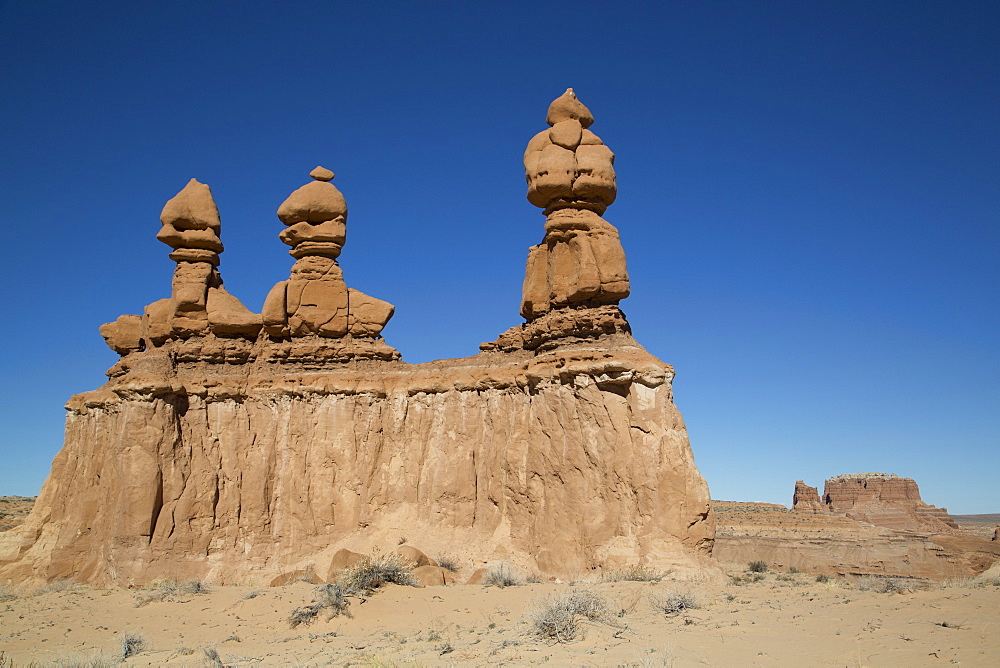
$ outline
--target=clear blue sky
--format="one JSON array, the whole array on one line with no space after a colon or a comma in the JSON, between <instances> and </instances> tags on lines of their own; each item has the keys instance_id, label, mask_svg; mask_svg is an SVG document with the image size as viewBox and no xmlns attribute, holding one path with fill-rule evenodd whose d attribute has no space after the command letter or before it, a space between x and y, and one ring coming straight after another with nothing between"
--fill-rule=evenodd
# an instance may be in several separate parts
<instances>
[{"instance_id":1,"label":"clear blue sky","mask_svg":"<svg viewBox=\"0 0 1000 668\"><path fill-rule=\"evenodd\" d=\"M795 479L815 485L840 472L885 471L916 478L926 501L962 513L999 512L997 474L1000 464L1000 178L1000 49L1000 2L982 2L512 2L496 3L0 2L0 210L3 220L0 434L0 494L36 495L62 440L63 404L73 394L98 387L117 357L98 336L98 325L170 294L169 249L155 240L160 209L192 176L210 185L222 212L225 286L254 310L290 267L275 209L317 163L332 168L352 210L342 264L349 284L398 307L384 335L411 362L475 354L477 345L516 323L526 249L542 237L543 216L525 200L521 155L528 139L543 128L548 102L571 85L597 117L593 128L616 153L620 195L605 217L619 228L628 258L634 295L622 303L640 343L677 369L676 398L714 498L789 503Z\"/></svg>"}]
</instances>

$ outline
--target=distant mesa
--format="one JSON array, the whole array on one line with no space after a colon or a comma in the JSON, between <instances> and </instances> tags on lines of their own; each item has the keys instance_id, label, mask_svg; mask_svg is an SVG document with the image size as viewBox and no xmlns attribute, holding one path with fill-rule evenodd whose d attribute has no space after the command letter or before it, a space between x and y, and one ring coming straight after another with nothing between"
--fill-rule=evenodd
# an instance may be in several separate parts
<instances>
[{"instance_id":1,"label":"distant mesa","mask_svg":"<svg viewBox=\"0 0 1000 668\"><path fill-rule=\"evenodd\" d=\"M800 513L821 514L846 517L893 529L936 532L952 532L958 530L958 526L945 509L926 504L921 499L917 483L912 479L893 474L873 473L841 474L826 480L822 499L817 492L817 488L808 486L801 480L796 482L793 498L793 510Z\"/></svg>"}]
</instances>

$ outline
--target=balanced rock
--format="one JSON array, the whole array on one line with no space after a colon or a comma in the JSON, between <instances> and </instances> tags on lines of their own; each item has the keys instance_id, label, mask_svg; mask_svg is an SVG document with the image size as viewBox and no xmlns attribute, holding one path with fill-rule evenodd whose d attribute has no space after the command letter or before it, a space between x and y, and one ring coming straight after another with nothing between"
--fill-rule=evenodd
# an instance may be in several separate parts
<instances>
[{"instance_id":1,"label":"balanced rock","mask_svg":"<svg viewBox=\"0 0 1000 668\"><path fill-rule=\"evenodd\" d=\"M546 120L551 128L536 135L529 143L524 156L529 202L545 210L545 234L541 243L529 249L522 292L521 314L527 323L508 330L495 341L482 344L482 350L543 350L574 341L583 341L632 331L617 304L629 295L630 286L625 257L617 229L600 216L614 202L617 190L614 168L614 155L589 128L594 118L570 88L550 105Z\"/></svg>"},{"instance_id":2,"label":"balanced rock","mask_svg":"<svg viewBox=\"0 0 1000 668\"><path fill-rule=\"evenodd\" d=\"M315 362L334 362L363 359L399 360L399 353L384 343L380 333L394 313L393 305L347 287L338 260L346 240L347 204L341 192L330 181L334 173L318 166L310 174L314 180L293 192L278 208L278 217L287 227L278 235L282 242L292 247L289 252L296 260L289 279L276 284L267 295L262 313L265 331L276 344L270 354L272 359L309 359Z\"/></svg>"},{"instance_id":3,"label":"balanced rock","mask_svg":"<svg viewBox=\"0 0 1000 668\"><path fill-rule=\"evenodd\" d=\"M171 342L188 341L186 356L195 355L202 347L229 350L231 360L245 361L250 347L248 341L256 339L262 325L260 316L250 311L235 297L225 290L218 267L223 246L220 238L221 222L216 204L208 186L192 179L183 189L166 203L161 213L161 229L155 237L173 249L169 257L176 262L172 283L171 297L154 302L146 307L143 315L122 315L115 321L101 326L100 332L109 346L123 356L163 346ZM121 373L124 369L120 366L109 373ZM222 338L229 341L206 342L210 339Z\"/></svg>"}]
</instances>

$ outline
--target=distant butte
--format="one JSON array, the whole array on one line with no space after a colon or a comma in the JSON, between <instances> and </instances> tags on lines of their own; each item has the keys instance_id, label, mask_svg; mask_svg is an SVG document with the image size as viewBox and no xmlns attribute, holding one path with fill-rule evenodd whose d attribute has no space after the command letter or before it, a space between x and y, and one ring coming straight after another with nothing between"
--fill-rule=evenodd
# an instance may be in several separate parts
<instances>
[{"instance_id":1,"label":"distant butte","mask_svg":"<svg viewBox=\"0 0 1000 668\"><path fill-rule=\"evenodd\" d=\"M944 508L939 508L922 502L917 484L913 479L886 473L841 474L826 480L822 500L817 494L816 488L807 486L803 481L797 481L793 498L793 510L797 512L841 516L893 529L947 533L958 530L958 526Z\"/></svg>"}]
</instances>

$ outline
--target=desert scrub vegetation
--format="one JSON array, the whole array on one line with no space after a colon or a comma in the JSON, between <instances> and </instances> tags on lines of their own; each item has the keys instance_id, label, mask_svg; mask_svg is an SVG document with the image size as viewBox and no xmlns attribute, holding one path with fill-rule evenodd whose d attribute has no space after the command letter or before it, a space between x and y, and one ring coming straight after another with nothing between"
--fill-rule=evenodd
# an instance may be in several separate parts
<instances>
[{"instance_id":1,"label":"desert scrub vegetation","mask_svg":"<svg viewBox=\"0 0 1000 668\"><path fill-rule=\"evenodd\" d=\"M668 574L638 565L620 569L612 569L606 572L602 577L602 582L617 582L624 581L647 582L659 582Z\"/></svg>"},{"instance_id":2,"label":"desert scrub vegetation","mask_svg":"<svg viewBox=\"0 0 1000 668\"><path fill-rule=\"evenodd\" d=\"M898 578L871 575L860 577L855 584L855 588L864 591L871 591L879 593L902 593L905 589L903 582Z\"/></svg>"},{"instance_id":3,"label":"desert scrub vegetation","mask_svg":"<svg viewBox=\"0 0 1000 668\"><path fill-rule=\"evenodd\" d=\"M821 574L816 576L815 581L818 583L829 583L831 580L830 576L825 574Z\"/></svg>"},{"instance_id":4,"label":"desert scrub vegetation","mask_svg":"<svg viewBox=\"0 0 1000 668\"><path fill-rule=\"evenodd\" d=\"M675 591L663 594L650 593L648 597L650 603L654 609L669 617L677 615L687 610L699 608L700 606L694 596L688 593Z\"/></svg>"},{"instance_id":5,"label":"desert scrub vegetation","mask_svg":"<svg viewBox=\"0 0 1000 668\"><path fill-rule=\"evenodd\" d=\"M502 588L510 586L520 586L526 584L526 578L510 564L507 562L503 561L489 567L487 571L483 577L482 584L486 586L496 586Z\"/></svg>"},{"instance_id":6,"label":"desert scrub vegetation","mask_svg":"<svg viewBox=\"0 0 1000 668\"><path fill-rule=\"evenodd\" d=\"M339 579L341 585L349 591L360 593L370 593L384 585L390 583L409 586L415 586L415 581L410 573L411 564L405 562L401 556L395 553L389 553L383 554L376 552L371 555L365 557L355 565L347 569Z\"/></svg>"},{"instance_id":7,"label":"desert scrub vegetation","mask_svg":"<svg viewBox=\"0 0 1000 668\"><path fill-rule=\"evenodd\" d=\"M151 582L135 594L136 602L136 607L141 607L152 602L173 601L175 596L202 594L208 593L208 589L201 581L195 580L180 582L162 579L158 579Z\"/></svg>"},{"instance_id":8,"label":"desert scrub vegetation","mask_svg":"<svg viewBox=\"0 0 1000 668\"><path fill-rule=\"evenodd\" d=\"M30 596L37 596L51 593L76 590L83 586L71 580L63 578L59 578L49 582L41 584L30 591Z\"/></svg>"},{"instance_id":9,"label":"desert scrub vegetation","mask_svg":"<svg viewBox=\"0 0 1000 668\"><path fill-rule=\"evenodd\" d=\"M747 571L754 573L766 573L768 570L768 565L766 561L760 560L755 560L747 563Z\"/></svg>"},{"instance_id":10,"label":"desert scrub vegetation","mask_svg":"<svg viewBox=\"0 0 1000 668\"><path fill-rule=\"evenodd\" d=\"M457 559L449 555L437 555L434 559L441 568L453 573L457 573L460 569Z\"/></svg>"},{"instance_id":11,"label":"desert scrub vegetation","mask_svg":"<svg viewBox=\"0 0 1000 668\"><path fill-rule=\"evenodd\" d=\"M609 623L611 618L607 601L601 596L590 590L574 590L561 595L546 597L535 611L529 614L530 624L530 634L539 639L560 642L569 642L579 635L579 620L586 619L594 622Z\"/></svg>"},{"instance_id":12,"label":"desert scrub vegetation","mask_svg":"<svg viewBox=\"0 0 1000 668\"><path fill-rule=\"evenodd\" d=\"M140 634L133 632L124 632L121 638L121 660L123 661L142 652L146 647L146 639Z\"/></svg>"},{"instance_id":13,"label":"desert scrub vegetation","mask_svg":"<svg viewBox=\"0 0 1000 668\"><path fill-rule=\"evenodd\" d=\"M314 595L312 604L294 609L291 614L289 620L291 628L313 623L324 610L327 614L326 621L342 614L351 617L349 609L350 603L347 599L347 593L340 584L323 584L314 588Z\"/></svg>"}]
</instances>

